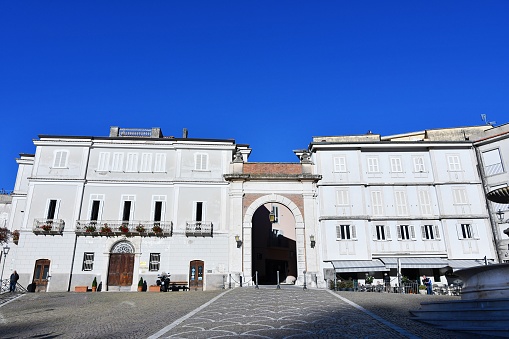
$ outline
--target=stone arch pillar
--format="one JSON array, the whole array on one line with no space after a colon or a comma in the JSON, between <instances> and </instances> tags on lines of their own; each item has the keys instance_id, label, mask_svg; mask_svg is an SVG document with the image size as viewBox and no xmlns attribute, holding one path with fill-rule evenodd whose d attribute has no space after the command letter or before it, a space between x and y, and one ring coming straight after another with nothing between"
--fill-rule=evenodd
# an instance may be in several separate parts
<instances>
[{"instance_id":1,"label":"stone arch pillar","mask_svg":"<svg viewBox=\"0 0 509 339\"><path fill-rule=\"evenodd\" d=\"M244 242L243 245L244 249L242 258L245 278L248 279L253 276L252 267L252 221L255 211L261 206L267 203L278 203L287 207L292 213L295 219L296 247L297 271L299 276L306 268L305 230L304 218L303 214L295 202L285 196L276 194L271 194L260 197L251 203L246 210L244 214L242 230Z\"/></svg>"}]
</instances>

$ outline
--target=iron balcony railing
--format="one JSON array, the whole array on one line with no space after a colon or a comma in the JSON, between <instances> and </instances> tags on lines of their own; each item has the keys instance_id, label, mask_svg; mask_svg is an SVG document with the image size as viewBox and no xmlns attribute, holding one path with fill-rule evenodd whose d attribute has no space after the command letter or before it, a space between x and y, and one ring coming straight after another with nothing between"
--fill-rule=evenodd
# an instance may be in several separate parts
<instances>
[{"instance_id":1,"label":"iron balcony railing","mask_svg":"<svg viewBox=\"0 0 509 339\"><path fill-rule=\"evenodd\" d=\"M60 219L35 219L34 221L33 232L36 234L62 234L65 226L65 224L64 220Z\"/></svg>"},{"instance_id":2,"label":"iron balcony railing","mask_svg":"<svg viewBox=\"0 0 509 339\"><path fill-rule=\"evenodd\" d=\"M122 235L137 236L135 235L144 236L162 236L160 237L172 236L173 232L173 222L149 221L131 221L109 220L93 221L95 220L77 220L75 231L77 235L88 236L105 236Z\"/></svg>"},{"instance_id":3,"label":"iron balcony railing","mask_svg":"<svg viewBox=\"0 0 509 339\"><path fill-rule=\"evenodd\" d=\"M212 222L198 221L193 221L191 222L186 222L186 228L185 232L186 236L195 236L212 237L213 235L213 226Z\"/></svg>"}]
</instances>

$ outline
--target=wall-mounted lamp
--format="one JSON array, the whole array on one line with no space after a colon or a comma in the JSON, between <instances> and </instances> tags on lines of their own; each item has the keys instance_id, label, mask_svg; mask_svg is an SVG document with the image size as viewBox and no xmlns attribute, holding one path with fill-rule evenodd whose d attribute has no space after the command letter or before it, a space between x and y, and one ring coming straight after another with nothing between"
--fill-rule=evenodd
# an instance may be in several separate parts
<instances>
[{"instance_id":1,"label":"wall-mounted lamp","mask_svg":"<svg viewBox=\"0 0 509 339\"><path fill-rule=\"evenodd\" d=\"M504 223L504 213L500 208L496 214L498 218L500 223ZM509 222L506 219L505 223Z\"/></svg>"},{"instance_id":2,"label":"wall-mounted lamp","mask_svg":"<svg viewBox=\"0 0 509 339\"><path fill-rule=\"evenodd\" d=\"M242 241L238 235L236 235L235 238L235 240L237 244L237 248L240 248L242 245Z\"/></svg>"},{"instance_id":3,"label":"wall-mounted lamp","mask_svg":"<svg viewBox=\"0 0 509 339\"><path fill-rule=\"evenodd\" d=\"M310 242L311 248L314 248L316 244L316 242L313 234L312 236L311 234L310 238Z\"/></svg>"},{"instance_id":4,"label":"wall-mounted lamp","mask_svg":"<svg viewBox=\"0 0 509 339\"><path fill-rule=\"evenodd\" d=\"M269 219L271 223L274 223L275 221L275 215L274 210L271 210L270 214L269 212Z\"/></svg>"}]
</instances>

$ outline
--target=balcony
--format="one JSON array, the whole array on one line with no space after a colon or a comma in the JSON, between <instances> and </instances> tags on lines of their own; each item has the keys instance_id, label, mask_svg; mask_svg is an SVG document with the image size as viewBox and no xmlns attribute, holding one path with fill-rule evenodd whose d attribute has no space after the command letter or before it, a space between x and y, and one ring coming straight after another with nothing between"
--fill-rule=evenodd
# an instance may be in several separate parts
<instances>
[{"instance_id":1,"label":"balcony","mask_svg":"<svg viewBox=\"0 0 509 339\"><path fill-rule=\"evenodd\" d=\"M34 219L33 234L50 235L62 235L65 225L64 220L60 219Z\"/></svg>"},{"instance_id":2,"label":"balcony","mask_svg":"<svg viewBox=\"0 0 509 339\"><path fill-rule=\"evenodd\" d=\"M192 236L199 237L197 236L208 237L212 237L213 235L213 227L212 222L196 221L192 221L194 222L186 222L186 227L185 234L187 237Z\"/></svg>"},{"instance_id":3,"label":"balcony","mask_svg":"<svg viewBox=\"0 0 509 339\"><path fill-rule=\"evenodd\" d=\"M165 237L172 236L173 230L173 222L145 221L137 221L103 220L99 221L89 220L78 220L76 223L75 233L80 236L118 236L122 235L129 236L146 236Z\"/></svg>"}]
</instances>

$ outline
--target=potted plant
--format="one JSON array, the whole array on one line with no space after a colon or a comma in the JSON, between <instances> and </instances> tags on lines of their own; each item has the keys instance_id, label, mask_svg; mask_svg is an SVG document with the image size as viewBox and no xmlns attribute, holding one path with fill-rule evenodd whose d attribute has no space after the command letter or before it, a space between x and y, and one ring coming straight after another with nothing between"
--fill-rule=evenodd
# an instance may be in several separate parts
<instances>
[{"instance_id":1,"label":"potted plant","mask_svg":"<svg viewBox=\"0 0 509 339\"><path fill-rule=\"evenodd\" d=\"M424 285L419 285L419 293L421 294L425 294L423 295L427 294L426 286Z\"/></svg>"},{"instance_id":2,"label":"potted plant","mask_svg":"<svg viewBox=\"0 0 509 339\"><path fill-rule=\"evenodd\" d=\"M85 232L88 233L92 233L96 231L96 226L94 225L87 225L85 228Z\"/></svg>"},{"instance_id":3,"label":"potted plant","mask_svg":"<svg viewBox=\"0 0 509 339\"><path fill-rule=\"evenodd\" d=\"M142 277L140 277L140 279L138 283L138 292L142 292L143 288L144 282Z\"/></svg>"},{"instance_id":4,"label":"potted plant","mask_svg":"<svg viewBox=\"0 0 509 339\"><path fill-rule=\"evenodd\" d=\"M371 285L373 282L374 281L374 277L373 276L367 275L365 279L365 283Z\"/></svg>"},{"instance_id":5,"label":"potted plant","mask_svg":"<svg viewBox=\"0 0 509 339\"><path fill-rule=\"evenodd\" d=\"M145 228L140 222L140 224L136 226L136 231L140 233L141 233L145 232Z\"/></svg>"},{"instance_id":6,"label":"potted plant","mask_svg":"<svg viewBox=\"0 0 509 339\"><path fill-rule=\"evenodd\" d=\"M152 228L153 232L158 233L162 233L162 228L158 225L154 225Z\"/></svg>"},{"instance_id":7,"label":"potted plant","mask_svg":"<svg viewBox=\"0 0 509 339\"><path fill-rule=\"evenodd\" d=\"M126 224L122 224L119 228L119 231L123 233L128 233L129 231L129 229L127 225Z\"/></svg>"},{"instance_id":8,"label":"potted plant","mask_svg":"<svg viewBox=\"0 0 509 339\"><path fill-rule=\"evenodd\" d=\"M106 223L101 227L101 231L99 232L104 233L111 233L112 231L110 227L109 227L107 223Z\"/></svg>"},{"instance_id":9,"label":"potted plant","mask_svg":"<svg viewBox=\"0 0 509 339\"><path fill-rule=\"evenodd\" d=\"M13 240L14 244L18 245L20 233L19 230L14 230L12 233Z\"/></svg>"},{"instance_id":10,"label":"potted plant","mask_svg":"<svg viewBox=\"0 0 509 339\"><path fill-rule=\"evenodd\" d=\"M52 225L46 224L42 225L41 227L39 227L45 231L51 231L52 227Z\"/></svg>"},{"instance_id":11,"label":"potted plant","mask_svg":"<svg viewBox=\"0 0 509 339\"><path fill-rule=\"evenodd\" d=\"M92 283L92 292L96 292L97 288L97 280L95 276Z\"/></svg>"}]
</instances>

